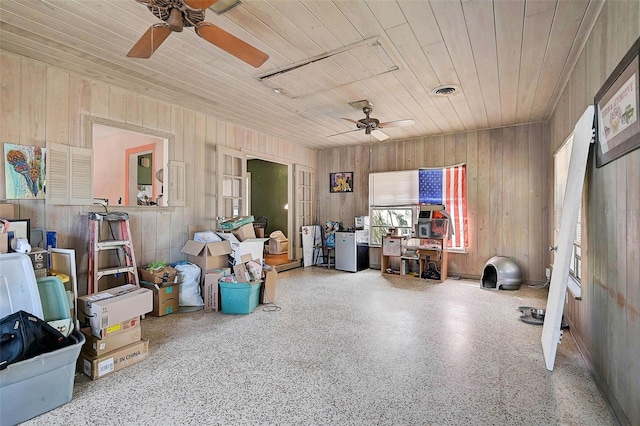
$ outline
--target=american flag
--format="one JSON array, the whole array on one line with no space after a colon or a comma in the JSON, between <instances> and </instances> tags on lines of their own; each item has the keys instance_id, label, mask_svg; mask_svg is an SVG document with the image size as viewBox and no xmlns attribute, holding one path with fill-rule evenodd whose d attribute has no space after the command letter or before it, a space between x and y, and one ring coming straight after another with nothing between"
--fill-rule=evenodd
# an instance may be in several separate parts
<instances>
[{"instance_id":1,"label":"american flag","mask_svg":"<svg viewBox=\"0 0 640 426\"><path fill-rule=\"evenodd\" d=\"M455 234L451 236L450 247L458 247L463 248L467 246L468 241L467 218L466 185L466 164L452 167L440 169L420 169L418 174L419 180L419 202L431 204L444 204L446 212L450 215Z\"/></svg>"}]
</instances>

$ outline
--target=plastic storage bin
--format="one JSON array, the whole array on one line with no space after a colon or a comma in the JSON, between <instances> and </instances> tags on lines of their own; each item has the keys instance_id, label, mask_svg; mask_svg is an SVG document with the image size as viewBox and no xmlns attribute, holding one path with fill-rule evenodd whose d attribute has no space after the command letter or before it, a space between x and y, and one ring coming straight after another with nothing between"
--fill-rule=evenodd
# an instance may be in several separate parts
<instances>
[{"instance_id":1,"label":"plastic storage bin","mask_svg":"<svg viewBox=\"0 0 640 426\"><path fill-rule=\"evenodd\" d=\"M72 296L67 292L61 279L54 276L37 278L37 283L43 310L44 320L67 337L73 328L73 322L71 316L71 303L69 299Z\"/></svg>"},{"instance_id":2,"label":"plastic storage bin","mask_svg":"<svg viewBox=\"0 0 640 426\"><path fill-rule=\"evenodd\" d=\"M15 312L24 311L36 316L43 320L42 305L40 301L40 295L36 281L36 277L31 260L26 254L18 253L10 253L6 254L0 254L0 319Z\"/></svg>"},{"instance_id":3,"label":"plastic storage bin","mask_svg":"<svg viewBox=\"0 0 640 426\"><path fill-rule=\"evenodd\" d=\"M76 362L85 341L84 335L76 330L71 335L78 341L73 345L10 365L4 370L0 371L0 399L2 407L2 425L13 425L27 420L58 407L68 402L72 399Z\"/></svg>"},{"instance_id":4,"label":"plastic storage bin","mask_svg":"<svg viewBox=\"0 0 640 426\"><path fill-rule=\"evenodd\" d=\"M258 305L260 289L262 281L258 281L254 283L233 283L219 282L221 297L220 297L222 308L222 312L226 314L250 314Z\"/></svg>"},{"instance_id":5,"label":"plastic storage bin","mask_svg":"<svg viewBox=\"0 0 640 426\"><path fill-rule=\"evenodd\" d=\"M0 254L0 319L13 313L22 310L36 316L44 321L42 305L34 271L31 260L28 255L20 253L11 253L7 254Z\"/></svg>"},{"instance_id":6,"label":"plastic storage bin","mask_svg":"<svg viewBox=\"0 0 640 426\"><path fill-rule=\"evenodd\" d=\"M0 396L1 414L0 423L10 425L20 423L53 409L70 401L72 397L76 365L85 338L82 333L75 331L70 336L77 342L72 345L19 362L10 365L0 372ZM0 254L0 316L4 317L18 311L23 310L45 320L38 283L36 279L31 260L25 253ZM54 285L52 280L44 280L43 291L47 300L45 304L48 315L57 314L64 304L68 307L67 296L64 287L60 288L57 284L63 284L58 280Z\"/></svg>"}]
</instances>

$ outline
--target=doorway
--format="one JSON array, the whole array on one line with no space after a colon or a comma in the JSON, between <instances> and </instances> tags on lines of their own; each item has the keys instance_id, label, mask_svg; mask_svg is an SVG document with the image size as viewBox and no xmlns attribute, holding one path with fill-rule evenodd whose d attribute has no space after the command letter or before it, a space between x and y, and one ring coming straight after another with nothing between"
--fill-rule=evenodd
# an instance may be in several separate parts
<instances>
[{"instance_id":1,"label":"doorway","mask_svg":"<svg viewBox=\"0 0 640 426\"><path fill-rule=\"evenodd\" d=\"M265 160L252 158L247 160L247 172L250 177L248 186L249 198L249 210L256 220L261 222L264 227L264 237L268 238L272 233L281 234L280 242L267 242L265 249L265 263L275 266L285 264L295 259L295 252L290 244L293 239L289 234L289 166Z\"/></svg>"}]
</instances>

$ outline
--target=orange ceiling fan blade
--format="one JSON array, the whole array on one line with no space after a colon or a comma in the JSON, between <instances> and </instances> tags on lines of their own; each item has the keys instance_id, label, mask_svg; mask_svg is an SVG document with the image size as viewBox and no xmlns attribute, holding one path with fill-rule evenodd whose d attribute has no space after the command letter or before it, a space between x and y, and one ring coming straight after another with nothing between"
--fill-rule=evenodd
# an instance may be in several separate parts
<instances>
[{"instance_id":1,"label":"orange ceiling fan blade","mask_svg":"<svg viewBox=\"0 0 640 426\"><path fill-rule=\"evenodd\" d=\"M189 7L193 9L206 9L214 4L219 0L183 0L185 4Z\"/></svg>"},{"instance_id":2,"label":"orange ceiling fan blade","mask_svg":"<svg viewBox=\"0 0 640 426\"><path fill-rule=\"evenodd\" d=\"M169 27L164 24L156 24L148 29L127 54L126 57L141 58L146 59L150 57L166 39L171 33Z\"/></svg>"},{"instance_id":3,"label":"orange ceiling fan blade","mask_svg":"<svg viewBox=\"0 0 640 426\"><path fill-rule=\"evenodd\" d=\"M222 29L208 22L203 22L196 27L197 34L209 42L256 68L260 67L269 57L268 55L229 33Z\"/></svg>"}]
</instances>

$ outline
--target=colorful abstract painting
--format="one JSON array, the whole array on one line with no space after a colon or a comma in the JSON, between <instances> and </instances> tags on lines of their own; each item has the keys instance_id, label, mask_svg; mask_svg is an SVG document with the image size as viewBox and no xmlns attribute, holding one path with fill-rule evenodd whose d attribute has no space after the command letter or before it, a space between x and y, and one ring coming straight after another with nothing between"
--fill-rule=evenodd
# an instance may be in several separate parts
<instances>
[{"instance_id":1,"label":"colorful abstract painting","mask_svg":"<svg viewBox=\"0 0 640 426\"><path fill-rule=\"evenodd\" d=\"M4 148L6 190L6 199L45 199L45 148L34 146L27 146L5 143Z\"/></svg>"}]
</instances>

